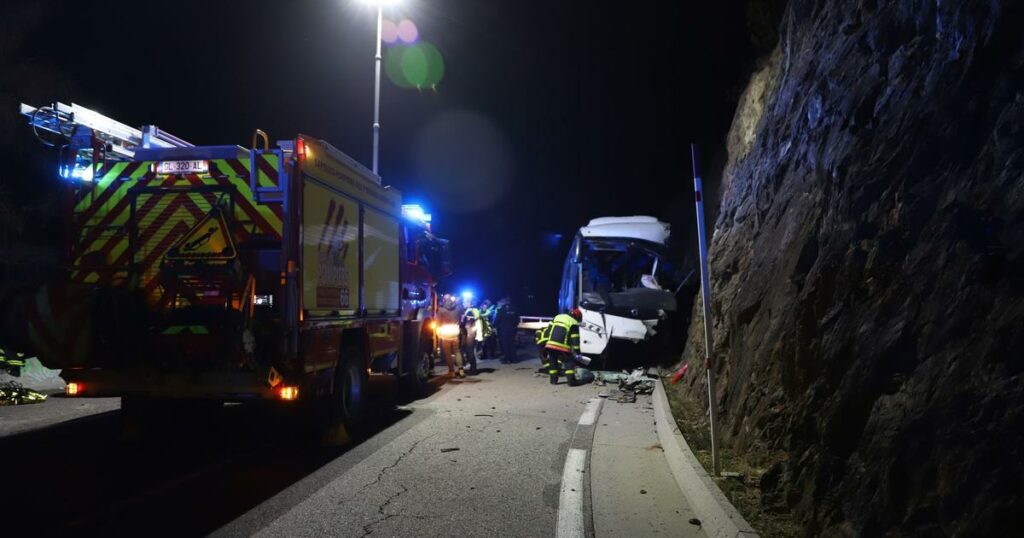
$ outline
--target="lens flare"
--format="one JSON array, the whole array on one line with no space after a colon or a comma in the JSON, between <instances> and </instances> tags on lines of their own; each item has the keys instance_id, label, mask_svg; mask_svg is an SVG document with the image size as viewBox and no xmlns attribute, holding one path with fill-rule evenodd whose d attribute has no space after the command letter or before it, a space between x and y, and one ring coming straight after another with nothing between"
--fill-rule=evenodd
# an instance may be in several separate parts
<instances>
[{"instance_id":1,"label":"lens flare","mask_svg":"<svg viewBox=\"0 0 1024 538\"><path fill-rule=\"evenodd\" d=\"M409 44L413 44L418 40L419 36L418 28L416 26L410 19L404 19L397 24L397 37L404 43Z\"/></svg>"},{"instance_id":2,"label":"lens flare","mask_svg":"<svg viewBox=\"0 0 1024 538\"><path fill-rule=\"evenodd\" d=\"M443 77L445 69L442 55L434 45L426 42L421 42L414 45L404 45L398 44L388 49L385 55L385 71L388 76L397 86L407 89L435 89Z\"/></svg>"},{"instance_id":3,"label":"lens flare","mask_svg":"<svg viewBox=\"0 0 1024 538\"><path fill-rule=\"evenodd\" d=\"M437 204L445 210L461 213L486 210L497 205L510 187L510 178L514 175L515 162L509 141L501 130L489 119L478 113L466 110L456 110L440 114L434 118L417 133L413 151L415 172L435 195Z\"/></svg>"},{"instance_id":4,"label":"lens flare","mask_svg":"<svg viewBox=\"0 0 1024 538\"><path fill-rule=\"evenodd\" d=\"M382 22L381 33L381 37L384 42L388 44L393 44L397 42L399 38L399 26L389 19L384 19Z\"/></svg>"},{"instance_id":5,"label":"lens flare","mask_svg":"<svg viewBox=\"0 0 1024 538\"><path fill-rule=\"evenodd\" d=\"M422 47L416 46L409 47L403 55L401 61L400 66L403 77L414 87L421 88L426 85L429 67L427 58Z\"/></svg>"}]
</instances>

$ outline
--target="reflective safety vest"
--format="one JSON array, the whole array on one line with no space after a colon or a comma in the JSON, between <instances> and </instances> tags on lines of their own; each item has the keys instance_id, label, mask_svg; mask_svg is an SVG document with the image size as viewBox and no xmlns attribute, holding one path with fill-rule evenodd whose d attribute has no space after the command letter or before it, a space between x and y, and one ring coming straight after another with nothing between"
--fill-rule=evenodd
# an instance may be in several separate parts
<instances>
[{"instance_id":1,"label":"reflective safety vest","mask_svg":"<svg viewBox=\"0 0 1024 538\"><path fill-rule=\"evenodd\" d=\"M552 326L553 325L549 324L544 327L536 331L535 336L535 343L539 346L543 346L547 343L550 338L550 334Z\"/></svg>"},{"instance_id":2,"label":"reflective safety vest","mask_svg":"<svg viewBox=\"0 0 1024 538\"><path fill-rule=\"evenodd\" d=\"M550 324L549 338L545 345L547 349L568 353L570 352L579 353L580 349L580 344L579 323L571 316L567 314L560 314L554 318Z\"/></svg>"},{"instance_id":3,"label":"reflective safety vest","mask_svg":"<svg viewBox=\"0 0 1024 538\"><path fill-rule=\"evenodd\" d=\"M492 322L491 324L493 312L494 314L493 306L481 311L480 314L481 327L483 332L484 337L489 337L493 333Z\"/></svg>"},{"instance_id":4,"label":"reflective safety vest","mask_svg":"<svg viewBox=\"0 0 1024 538\"><path fill-rule=\"evenodd\" d=\"M0 347L0 370L5 369L9 369L13 372L15 369L19 369L25 366L24 354L19 352L15 353L9 353L4 349Z\"/></svg>"}]
</instances>

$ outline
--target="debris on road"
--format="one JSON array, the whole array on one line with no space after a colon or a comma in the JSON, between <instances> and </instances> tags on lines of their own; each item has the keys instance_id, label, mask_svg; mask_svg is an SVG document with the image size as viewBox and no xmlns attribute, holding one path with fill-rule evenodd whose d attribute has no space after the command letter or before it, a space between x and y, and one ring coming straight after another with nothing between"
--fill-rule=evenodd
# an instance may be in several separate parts
<instances>
[{"instance_id":1,"label":"debris on road","mask_svg":"<svg viewBox=\"0 0 1024 538\"><path fill-rule=\"evenodd\" d=\"M479 417L492 417L495 415L489 414L475 414L472 416Z\"/></svg>"},{"instance_id":2,"label":"debris on road","mask_svg":"<svg viewBox=\"0 0 1024 538\"><path fill-rule=\"evenodd\" d=\"M620 393L616 400L625 403L630 403L635 402L635 394L651 394L654 390L656 378L648 374L644 368L638 368L629 373L625 372L601 371L594 371L595 379L595 384L599 386L605 386L610 383L616 383L619 387ZM635 393L631 396L623 396L624 392ZM603 392L598 394L599 397L609 397Z\"/></svg>"},{"instance_id":3,"label":"debris on road","mask_svg":"<svg viewBox=\"0 0 1024 538\"><path fill-rule=\"evenodd\" d=\"M593 371L595 378L595 385L603 386L609 383L613 383L617 384L628 377L628 374L624 372L604 371Z\"/></svg>"},{"instance_id":4,"label":"debris on road","mask_svg":"<svg viewBox=\"0 0 1024 538\"><path fill-rule=\"evenodd\" d=\"M720 476L724 479L728 479L735 480L741 483L745 481L744 475L742 473L733 471L721 471Z\"/></svg>"},{"instance_id":5,"label":"debris on road","mask_svg":"<svg viewBox=\"0 0 1024 538\"><path fill-rule=\"evenodd\" d=\"M699 526L702 524L700 520L696 518L692 518L688 520L689 523L693 525Z\"/></svg>"},{"instance_id":6,"label":"debris on road","mask_svg":"<svg viewBox=\"0 0 1024 538\"><path fill-rule=\"evenodd\" d=\"M457 447L453 447L451 448L443 448L439 450L443 453L458 451L461 449Z\"/></svg>"},{"instance_id":7,"label":"debris on road","mask_svg":"<svg viewBox=\"0 0 1024 538\"><path fill-rule=\"evenodd\" d=\"M47 396L34 390L22 387L20 383L14 381L10 381L5 383L0 384L0 405L21 405L35 403L39 403L46 400Z\"/></svg>"},{"instance_id":8,"label":"debris on road","mask_svg":"<svg viewBox=\"0 0 1024 538\"><path fill-rule=\"evenodd\" d=\"M620 389L634 390L637 394L649 394L653 393L655 385L655 378L649 377L644 368L637 368L631 373L624 380L620 381Z\"/></svg>"},{"instance_id":9,"label":"debris on road","mask_svg":"<svg viewBox=\"0 0 1024 538\"><path fill-rule=\"evenodd\" d=\"M636 392L631 390L620 389L619 393L615 400L619 403L635 403L636 399Z\"/></svg>"}]
</instances>

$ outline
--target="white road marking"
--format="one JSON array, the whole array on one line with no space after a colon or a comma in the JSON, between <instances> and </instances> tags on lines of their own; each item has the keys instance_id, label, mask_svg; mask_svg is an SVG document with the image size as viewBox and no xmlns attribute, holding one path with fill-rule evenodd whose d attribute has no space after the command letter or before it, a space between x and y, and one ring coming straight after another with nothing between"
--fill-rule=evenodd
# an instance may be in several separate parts
<instances>
[{"instance_id":1,"label":"white road marking","mask_svg":"<svg viewBox=\"0 0 1024 538\"><path fill-rule=\"evenodd\" d=\"M590 426L595 423L602 403L602 399L596 398L589 401L584 412L579 421L579 425L584 426Z\"/></svg>"},{"instance_id":2,"label":"white road marking","mask_svg":"<svg viewBox=\"0 0 1024 538\"><path fill-rule=\"evenodd\" d=\"M586 457L586 450L578 449L569 449L566 459L561 484L556 532L556 538L581 538L585 535L583 506L583 474Z\"/></svg>"}]
</instances>

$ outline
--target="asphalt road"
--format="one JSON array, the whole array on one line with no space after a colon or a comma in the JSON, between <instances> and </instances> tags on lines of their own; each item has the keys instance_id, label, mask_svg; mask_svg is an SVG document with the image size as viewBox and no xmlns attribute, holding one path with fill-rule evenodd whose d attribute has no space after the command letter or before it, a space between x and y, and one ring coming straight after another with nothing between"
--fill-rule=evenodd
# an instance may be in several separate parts
<instances>
[{"instance_id":1,"label":"asphalt road","mask_svg":"<svg viewBox=\"0 0 1024 538\"><path fill-rule=\"evenodd\" d=\"M170 421L145 438L125 437L119 426L119 411L111 402L94 404L98 413L39 428L19 431L0 437L0 458L5 462L0 497L4 535L193 536L211 534L218 536L587 536L595 534L591 497L607 508L599 522L609 520L610 512L623 505L644 519L660 505L607 502L616 491L591 492L590 467L602 401L596 397L601 387L553 386L533 373L539 363L533 359L509 366L486 360L479 376L451 381L428 398L383 413L373 428L343 447L327 447L290 426L287 418L251 406L229 406L197 422ZM665 490L659 501L672 512L643 534L681 534L687 512L670 489L646 484L644 492ZM648 465L646 481L668 483L661 468ZM640 496L641 486L629 486L636 503L651 502L651 496ZM629 422L628 409L612 415L618 422ZM0 423L12 416L9 409L0 413ZM606 432L597 439L616 439L616 434ZM619 488L630 479L615 479ZM56 403L66 407L75 399Z\"/></svg>"}]
</instances>

